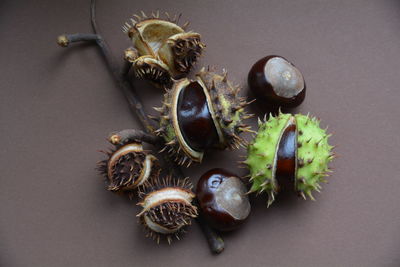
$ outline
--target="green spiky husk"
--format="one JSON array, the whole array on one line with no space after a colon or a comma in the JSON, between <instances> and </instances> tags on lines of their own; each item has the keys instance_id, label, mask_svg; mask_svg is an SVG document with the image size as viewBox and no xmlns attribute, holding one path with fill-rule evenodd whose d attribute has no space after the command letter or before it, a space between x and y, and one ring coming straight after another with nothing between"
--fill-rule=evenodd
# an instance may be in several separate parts
<instances>
[{"instance_id":1,"label":"green spiky husk","mask_svg":"<svg viewBox=\"0 0 400 267\"><path fill-rule=\"evenodd\" d=\"M332 151L333 147L328 144L328 140L329 136L324 129L320 128L318 119L300 114L294 115L280 113L277 117L271 116L266 122L259 121L259 129L255 138L248 147L248 155L245 163L249 168L252 185L250 192L255 192L260 193L265 191L268 195L268 206L273 203L274 199L279 187L274 176L274 168L276 161L276 153L282 133L290 118L294 118L297 128L297 147L296 160L297 160L294 186L296 191L304 198L308 197L314 200L312 192L321 190L320 182L327 182L324 178L330 171L327 164L334 158Z\"/></svg>"},{"instance_id":2,"label":"green spiky husk","mask_svg":"<svg viewBox=\"0 0 400 267\"><path fill-rule=\"evenodd\" d=\"M248 147L248 156L245 162L249 168L251 176L252 186L249 192L258 192L260 193L265 191L268 195L268 205L272 204L275 198L275 195L278 191L278 186L275 178L273 174L273 168L275 161L276 152L280 136L290 117L290 114L282 114L276 117L270 116L269 120L262 123L259 120L259 130L255 139L250 144Z\"/></svg>"},{"instance_id":3,"label":"green spiky husk","mask_svg":"<svg viewBox=\"0 0 400 267\"><path fill-rule=\"evenodd\" d=\"M295 117L298 129L297 142L298 147L297 166L297 170L295 183L296 189L304 198L308 197L314 200L312 193L314 190L319 192L321 188L320 183L326 181L324 177L328 176L328 173L331 172L328 167L328 163L335 157L332 153L333 146L328 145L328 139L330 135L326 133L325 129L319 128L320 121L314 117L311 118L300 114L296 114Z\"/></svg>"}]
</instances>

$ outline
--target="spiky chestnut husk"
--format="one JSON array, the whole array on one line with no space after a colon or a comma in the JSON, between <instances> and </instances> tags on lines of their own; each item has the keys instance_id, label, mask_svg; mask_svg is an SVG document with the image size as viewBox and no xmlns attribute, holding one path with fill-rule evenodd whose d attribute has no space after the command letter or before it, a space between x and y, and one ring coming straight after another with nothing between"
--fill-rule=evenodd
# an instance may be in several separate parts
<instances>
[{"instance_id":1,"label":"spiky chestnut husk","mask_svg":"<svg viewBox=\"0 0 400 267\"><path fill-rule=\"evenodd\" d=\"M250 126L243 124L243 120L253 116L246 113L244 109L249 103L243 98L238 95L240 87L236 87L228 80L226 70L221 76L204 68L196 75L196 80L190 80L186 78L174 82L172 88L165 93L164 97L163 106L155 109L161 113L159 124L160 128L155 133L165 139L166 146L165 150L172 154L175 159L179 164L188 166L193 162L201 162L205 151L211 147L223 149L227 148L230 149L237 148L241 145L245 145L245 141L239 136L241 132L251 131Z\"/></svg>"},{"instance_id":2,"label":"spiky chestnut husk","mask_svg":"<svg viewBox=\"0 0 400 267\"><path fill-rule=\"evenodd\" d=\"M195 195L191 190L193 186L192 185L188 178L184 179L174 179L170 176L163 179L155 179L150 181L146 181L139 189L138 193L141 200L138 204L144 209L137 215L144 226L148 236L159 243L161 236L165 236L169 244L174 236L179 240L179 235L185 232L185 227L191 224L191 219L197 217L198 213L197 208L191 203L195 196Z\"/></svg>"},{"instance_id":3,"label":"spiky chestnut husk","mask_svg":"<svg viewBox=\"0 0 400 267\"><path fill-rule=\"evenodd\" d=\"M246 145L244 139L239 136L240 133L245 132L251 132L251 127L243 123L244 120L254 116L251 114L246 114L244 108L253 101L247 102L245 98L239 96L240 86L234 86L227 78L227 73L225 69L223 70L223 74L219 75L212 71L202 68L197 75L199 82L203 84L202 86L208 90L209 94L209 98L213 106L214 117L220 141L218 145L222 148L230 148L228 149L238 148L242 145Z\"/></svg>"},{"instance_id":4,"label":"spiky chestnut husk","mask_svg":"<svg viewBox=\"0 0 400 267\"><path fill-rule=\"evenodd\" d=\"M294 188L305 200L307 196L314 201L312 193L314 190L320 192L321 187L320 182L326 182L325 178L330 171L327 164L334 158L333 147L328 144L328 139L330 135L326 133L325 129L320 128L318 119L300 114L293 115L280 113L275 118L271 115L267 122L259 120L259 129L255 138L248 147L248 153L247 158L244 163L248 166L250 173L250 180L253 184L249 192L256 192L260 193L265 191L268 195L268 206L273 203L274 199L280 188L279 180L276 173L283 171L277 169L277 163L279 155L278 151L282 146L281 142L289 140L282 137L284 133L288 133L287 128L294 132L295 139L284 145L288 146L287 150L292 151L291 156L288 160L289 163L293 161L294 169L286 164L292 175Z\"/></svg>"},{"instance_id":5,"label":"spiky chestnut husk","mask_svg":"<svg viewBox=\"0 0 400 267\"><path fill-rule=\"evenodd\" d=\"M172 82L171 76L168 70L168 66L163 62L151 56L142 56L133 61L132 62L132 67L136 77L143 79L148 80L154 83L155 85L160 86L162 85L168 88L171 86Z\"/></svg>"},{"instance_id":6,"label":"spiky chestnut husk","mask_svg":"<svg viewBox=\"0 0 400 267\"><path fill-rule=\"evenodd\" d=\"M129 56L129 61L131 61L136 77L148 79L159 87L170 86L172 79L176 79L184 77L189 72L200 56L205 46L200 39L200 34L193 32L186 32L185 29L189 23L185 23L182 27L178 25L179 15L171 19L168 14L166 19L161 19L159 13L153 13L148 17L143 11L141 15L134 15L130 22L123 25L123 31L128 34L137 52L135 56Z\"/></svg>"},{"instance_id":7,"label":"spiky chestnut husk","mask_svg":"<svg viewBox=\"0 0 400 267\"><path fill-rule=\"evenodd\" d=\"M135 142L117 146L111 151L102 151L107 155L107 159L103 160L98 163L98 170L105 176L107 185L107 190L118 193L130 193L145 182L157 178L160 172L160 168L156 158L144 150L141 143Z\"/></svg>"}]
</instances>

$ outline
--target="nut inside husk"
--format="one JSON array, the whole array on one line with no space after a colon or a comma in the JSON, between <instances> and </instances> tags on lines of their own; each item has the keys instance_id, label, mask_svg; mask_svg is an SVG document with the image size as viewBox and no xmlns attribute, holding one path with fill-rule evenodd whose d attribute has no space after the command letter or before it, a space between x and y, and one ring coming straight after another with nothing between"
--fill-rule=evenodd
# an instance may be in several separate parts
<instances>
[{"instance_id":1,"label":"nut inside husk","mask_svg":"<svg viewBox=\"0 0 400 267\"><path fill-rule=\"evenodd\" d=\"M175 81L171 87L164 96L163 106L155 109L160 112L159 128L155 133L163 138L166 144L165 149L173 155L178 164L190 166L191 162L201 162L205 151L211 148L228 149L238 148L241 145L245 146L245 141L239 136L241 132L247 132L251 131L249 126L242 121L249 118L253 115L246 114L244 109L249 103L243 98L238 95L240 88L233 86L231 82L227 79L227 73L220 75L213 72L202 69L196 76L196 80L190 80L186 78ZM183 106L179 101L183 94L186 97Z\"/></svg>"},{"instance_id":2,"label":"nut inside husk","mask_svg":"<svg viewBox=\"0 0 400 267\"><path fill-rule=\"evenodd\" d=\"M247 158L244 162L249 168L252 185L250 192L255 192L260 193L265 191L268 195L268 206L272 204L281 186L278 182L276 175L287 175L286 178L290 179L294 179L293 184L294 190L305 199L308 197L314 201L312 193L314 191L320 192L321 187L320 182L326 182L325 178L331 171L328 166L329 163L335 156L332 151L333 147L328 144L328 139L331 135L326 133L326 129L320 128L318 119L300 114L295 115L279 113L275 118L271 115L269 119L263 121L259 120L259 129L257 135L248 147L248 151ZM295 125L295 135L296 139L290 138L282 138L293 125ZM286 145L288 154L278 151ZM288 162L280 164L279 160L286 160ZM283 145L282 142L288 142ZM289 146L295 146L293 149Z\"/></svg>"}]
</instances>

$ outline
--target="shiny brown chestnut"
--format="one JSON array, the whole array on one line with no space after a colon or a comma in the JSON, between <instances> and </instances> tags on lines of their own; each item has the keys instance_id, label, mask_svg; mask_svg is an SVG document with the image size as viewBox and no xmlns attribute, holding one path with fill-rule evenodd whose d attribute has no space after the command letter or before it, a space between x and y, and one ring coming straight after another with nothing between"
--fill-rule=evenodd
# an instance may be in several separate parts
<instances>
[{"instance_id":1,"label":"shiny brown chestnut","mask_svg":"<svg viewBox=\"0 0 400 267\"><path fill-rule=\"evenodd\" d=\"M223 169L217 168L209 171L202 175L198 182L196 193L201 212L209 224L214 228L221 231L230 231L236 229L245 221L249 214L251 209L250 203L247 195L247 191L246 187L239 177Z\"/></svg>"},{"instance_id":2,"label":"shiny brown chestnut","mask_svg":"<svg viewBox=\"0 0 400 267\"><path fill-rule=\"evenodd\" d=\"M221 149L234 149L240 146L245 146L246 142L240 135L243 132L251 132L249 125L243 123L244 121L252 116L246 113L245 107L250 103L238 94L239 90L239 86L234 86L227 78L227 73L225 70L221 76L214 72L203 68L196 76L193 80L185 78L178 80L174 80L171 88L165 93L162 107L155 107L156 111L160 112L160 118L155 118L159 123L159 128L154 132L165 141L165 146L162 151L167 151L176 162L180 165L190 166L194 162L201 162L206 151L212 148Z\"/></svg>"},{"instance_id":3,"label":"shiny brown chestnut","mask_svg":"<svg viewBox=\"0 0 400 267\"><path fill-rule=\"evenodd\" d=\"M284 189L290 189L294 188L294 183L296 171L296 162L297 140L296 125L294 119L290 119L287 125L284 129L279 142L276 156L276 168L275 177L278 182L279 188L280 190Z\"/></svg>"},{"instance_id":4,"label":"shiny brown chestnut","mask_svg":"<svg viewBox=\"0 0 400 267\"><path fill-rule=\"evenodd\" d=\"M248 75L248 85L256 97L270 105L276 107L284 107L291 108L300 105L304 100L306 92L306 85L302 74L293 64L283 57L275 55L269 55L256 62L252 67Z\"/></svg>"},{"instance_id":5,"label":"shiny brown chestnut","mask_svg":"<svg viewBox=\"0 0 400 267\"><path fill-rule=\"evenodd\" d=\"M180 129L184 138L191 148L197 151L202 151L218 143L218 136L207 102L206 96L200 84L196 81L190 83L180 92L178 100L177 113Z\"/></svg>"}]
</instances>

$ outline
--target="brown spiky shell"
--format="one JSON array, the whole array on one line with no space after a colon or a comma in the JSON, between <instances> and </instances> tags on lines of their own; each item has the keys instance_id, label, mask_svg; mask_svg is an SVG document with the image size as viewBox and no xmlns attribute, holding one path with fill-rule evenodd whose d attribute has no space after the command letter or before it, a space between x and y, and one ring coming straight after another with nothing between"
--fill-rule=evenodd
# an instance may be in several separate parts
<instances>
[{"instance_id":1,"label":"brown spiky shell","mask_svg":"<svg viewBox=\"0 0 400 267\"><path fill-rule=\"evenodd\" d=\"M203 67L197 75L199 81L201 81L208 90L213 106L215 121L221 132L218 133L220 137L220 144L223 148L227 147L230 149L237 148L242 145L246 145L244 140L238 135L243 132L250 132L250 126L243 123L244 120L252 117L254 115L248 114L247 115L244 109L250 102L246 102L245 98L239 96L240 86L234 86L227 78L227 73L224 69L222 75L218 75L213 71L208 71Z\"/></svg>"},{"instance_id":2,"label":"brown spiky shell","mask_svg":"<svg viewBox=\"0 0 400 267\"><path fill-rule=\"evenodd\" d=\"M184 77L191 69L200 56L205 46L200 39L200 34L190 31L186 33L185 29L189 23L185 23L182 27L178 25L179 15L171 19L167 13L165 19L160 18L159 12L153 13L148 17L143 11L141 15L134 15L130 22L123 25L123 31L127 33L133 44L133 48L137 52L133 58L131 51L128 60L132 62L133 69L137 77L149 80L160 87L170 86L172 79L176 79Z\"/></svg>"},{"instance_id":3,"label":"brown spiky shell","mask_svg":"<svg viewBox=\"0 0 400 267\"><path fill-rule=\"evenodd\" d=\"M170 175L163 179L155 179L150 181L146 181L139 189L139 196L142 200L137 204L142 207L142 211L137 215L140 219L140 222L144 225L147 236L158 242L160 241L161 236L165 236L169 244L174 236L179 240L179 235L185 232L184 228L191 224L191 219L196 218L198 214L196 206L191 203L195 196L195 194L191 191L192 185L188 178L184 179L173 179Z\"/></svg>"},{"instance_id":4,"label":"brown spiky shell","mask_svg":"<svg viewBox=\"0 0 400 267\"><path fill-rule=\"evenodd\" d=\"M108 152L102 151L107 154L107 159L103 160L98 163L98 169L106 178L107 190L119 193L130 193L145 182L157 178L160 172L160 168L156 158L143 149L142 144L135 142L117 146L113 150Z\"/></svg>"},{"instance_id":5,"label":"brown spiky shell","mask_svg":"<svg viewBox=\"0 0 400 267\"><path fill-rule=\"evenodd\" d=\"M162 85L166 87L170 87L172 83L171 75L168 70L168 66L163 62L151 56L141 56L132 62L132 68L135 75L137 77L140 79L148 80L152 82L158 86Z\"/></svg>"},{"instance_id":6,"label":"brown spiky shell","mask_svg":"<svg viewBox=\"0 0 400 267\"><path fill-rule=\"evenodd\" d=\"M164 97L163 106L155 109L161 113L159 122L160 126L156 134L164 138L166 145L164 149L171 154L177 163L189 166L193 162L201 162L203 157L204 151L199 151L190 147L181 131L177 115L178 99L180 93L189 83L196 82L200 84L206 97L207 105L219 139L215 147L222 149L228 148L229 149L237 148L241 145L245 145L245 141L239 136L241 132L251 131L250 126L243 124L243 120L253 116L245 113L244 107L249 104L244 98L239 96L240 86L234 86L227 78L227 73L225 70L222 75L217 74L213 71L207 70L204 67L196 76L195 81L185 78L174 82L172 88L165 93Z\"/></svg>"}]
</instances>

